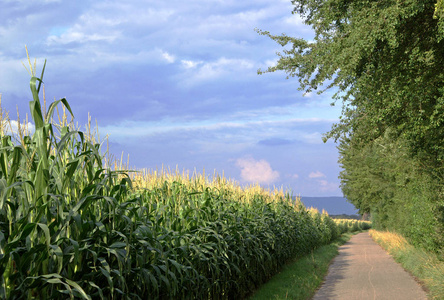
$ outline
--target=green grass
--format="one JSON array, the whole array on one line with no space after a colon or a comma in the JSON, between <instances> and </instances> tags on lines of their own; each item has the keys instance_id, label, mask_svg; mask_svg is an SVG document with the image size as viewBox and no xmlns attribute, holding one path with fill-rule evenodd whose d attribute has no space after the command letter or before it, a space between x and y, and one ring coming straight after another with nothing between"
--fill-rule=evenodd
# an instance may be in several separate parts
<instances>
[{"instance_id":1,"label":"green grass","mask_svg":"<svg viewBox=\"0 0 444 300\"><path fill-rule=\"evenodd\" d=\"M406 239L397 233L384 231L370 230L370 234L374 240L393 256L395 260L401 264L403 268L407 270L423 283L428 290L428 294L431 299L444 299L444 258L439 259L437 255L420 248L415 247L409 243Z\"/></svg>"},{"instance_id":2,"label":"green grass","mask_svg":"<svg viewBox=\"0 0 444 300\"><path fill-rule=\"evenodd\" d=\"M332 259L338 254L338 247L348 241L354 233L346 233L330 244L322 246L314 250L309 254L301 258L292 261L283 267L280 273L275 276L252 295L249 299L254 300L290 299L310 299L321 284L327 272Z\"/></svg>"}]
</instances>

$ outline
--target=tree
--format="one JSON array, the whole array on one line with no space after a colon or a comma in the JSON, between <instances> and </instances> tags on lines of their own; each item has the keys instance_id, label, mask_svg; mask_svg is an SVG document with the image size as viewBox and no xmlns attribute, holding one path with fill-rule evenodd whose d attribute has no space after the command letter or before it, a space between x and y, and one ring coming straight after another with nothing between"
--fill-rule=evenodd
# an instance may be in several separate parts
<instances>
[{"instance_id":1,"label":"tree","mask_svg":"<svg viewBox=\"0 0 444 300\"><path fill-rule=\"evenodd\" d=\"M335 86L338 90L334 100L342 99L344 108L341 122L334 127L326 136L337 139L343 134L350 132L354 127L367 125L374 129L369 138L375 138L382 135L387 126L395 126L399 132L425 130L427 126L437 129L442 121L439 117L443 112L443 78L444 48L439 38L438 20L434 18L436 1L412 0L408 1L390 0L380 1L358 0L305 0L292 2L295 6L293 13L300 13L315 32L314 42L284 35L276 36L264 31L259 32L268 36L283 46L291 46L280 54L277 65L269 68L268 72L283 70L291 77L298 77L301 89L310 92L328 84L321 92Z\"/></svg>"},{"instance_id":2,"label":"tree","mask_svg":"<svg viewBox=\"0 0 444 300\"><path fill-rule=\"evenodd\" d=\"M314 42L285 35L273 35L269 32L258 30L260 34L266 35L285 47L279 55L278 64L258 73L285 71L288 77L298 77L300 89L309 92L316 90L320 93L332 88L338 90L332 101L342 103L342 114L339 122L324 136L325 140L331 138L339 142L340 160L344 170L341 174L341 189L363 213L377 209L386 211L388 219L395 220L395 208L408 207L409 202L402 203L400 196L406 197L401 190L406 184L413 193L425 190L424 186L434 191L424 200L433 213L424 224L440 224L441 228L444 223L444 207L442 183L444 176L444 0L293 0L294 13L302 16L306 24L311 26L315 33ZM402 150L401 156L390 155L380 149ZM412 210L401 209L405 221ZM410 181L402 182L406 172ZM397 224L380 220L382 224Z\"/></svg>"}]
</instances>

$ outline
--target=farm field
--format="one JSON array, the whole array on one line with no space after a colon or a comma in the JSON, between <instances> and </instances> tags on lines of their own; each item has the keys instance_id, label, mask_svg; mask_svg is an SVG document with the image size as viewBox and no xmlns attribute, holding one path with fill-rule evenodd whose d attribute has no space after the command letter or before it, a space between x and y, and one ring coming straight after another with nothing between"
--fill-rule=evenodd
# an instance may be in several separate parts
<instances>
[{"instance_id":1,"label":"farm field","mask_svg":"<svg viewBox=\"0 0 444 300\"><path fill-rule=\"evenodd\" d=\"M75 127L72 119L73 111L66 99L55 101L46 108L46 101L41 102L44 69L38 78L34 66L29 62L31 77L30 86L33 99L30 103L31 115L36 129L32 132L26 126L27 120L13 132L7 112L1 112L0 189L0 262L1 276L0 299L63 299L69 298L97 299L154 299L171 298L228 299L243 298L274 275L289 259L306 254L312 250L337 238L341 232L353 229L347 222L338 225L325 213L307 209L282 190L267 190L255 185L245 187L216 174L212 176L166 171L125 171L125 165L113 159L102 147L104 143L89 124L85 133Z\"/></svg>"},{"instance_id":2,"label":"farm field","mask_svg":"<svg viewBox=\"0 0 444 300\"><path fill-rule=\"evenodd\" d=\"M314 287L321 274L315 251L334 253L334 247L351 233L370 228L373 239L422 282L431 298L443 299L444 212L444 0L380 1L280 1L279 5L270 1L221 1L209 7L204 1L182 2L123 2L99 0L73 4L65 1L7 1L3 8L2 36L5 41L0 49L0 94L0 142L0 299L242 299L257 295L258 288L284 272L289 263L300 260L313 269L312 279L300 285ZM369 264L366 244L374 244L368 236L343 248L356 252L359 272L369 282L367 295L385 295L384 290L377 293L370 275L387 286L395 281L394 276L384 279L372 270L385 272L386 263ZM50 57L52 70L29 60L25 65L31 80L21 76L18 50L26 39L40 57ZM252 185L243 185L222 175L155 168L159 165L174 166L179 163L188 170L217 169ZM92 128L90 116L80 127L73 116L85 116L91 109L114 140L102 139L98 127ZM154 169L136 169L113 155L111 148L135 154L131 160ZM296 197L285 189L267 188L274 184L288 187L298 193L319 197ZM277 72L296 83L280 83ZM63 92L70 97L46 102ZM348 246L354 243L364 245L359 251ZM348 199L348 212L338 205ZM293 298L310 298L295 291ZM354 278L347 272L340 277ZM344 197L323 197L340 194Z\"/></svg>"}]
</instances>

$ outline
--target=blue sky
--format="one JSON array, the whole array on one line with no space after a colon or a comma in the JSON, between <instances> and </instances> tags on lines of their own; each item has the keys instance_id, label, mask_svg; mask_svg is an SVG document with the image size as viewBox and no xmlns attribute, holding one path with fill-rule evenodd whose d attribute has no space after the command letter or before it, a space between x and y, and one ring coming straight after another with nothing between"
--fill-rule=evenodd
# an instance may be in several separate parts
<instances>
[{"instance_id":1,"label":"blue sky","mask_svg":"<svg viewBox=\"0 0 444 300\"><path fill-rule=\"evenodd\" d=\"M330 105L333 92L305 95L298 90L297 78L286 79L286 73L257 75L258 68L265 69L277 61L276 52L283 49L271 40L256 33L255 27L276 34L285 34L311 39L313 34L297 15L290 14L293 8L290 0L221 0L155 1L145 0L111 1L3 0L0 13L0 92L2 96L2 107L11 112L12 120L17 106L22 115L29 112L28 103L30 99L29 76L21 62L26 62L25 44L40 69L45 58L48 60L44 78L46 99L51 100L66 97L74 111L77 123L86 125L88 112L99 125L101 135L109 134L111 151L119 158L122 152L130 155L130 165L137 168L159 169L165 167L210 173L217 172L245 184L258 182L265 187L281 186L296 195L311 196L340 196L338 154L334 142L323 143L321 138L339 118L341 107Z\"/></svg>"}]
</instances>

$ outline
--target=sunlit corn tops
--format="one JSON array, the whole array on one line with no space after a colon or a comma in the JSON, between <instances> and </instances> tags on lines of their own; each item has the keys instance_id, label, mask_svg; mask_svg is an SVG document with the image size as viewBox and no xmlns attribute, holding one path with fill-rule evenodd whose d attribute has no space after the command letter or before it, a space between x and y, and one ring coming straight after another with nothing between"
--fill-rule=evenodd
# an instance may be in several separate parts
<instances>
[{"instance_id":1,"label":"sunlit corn tops","mask_svg":"<svg viewBox=\"0 0 444 300\"><path fill-rule=\"evenodd\" d=\"M181 171L177 168L174 170L164 168L160 170L153 170L145 169L130 173L133 185L137 189L153 189L162 186L166 182L171 183L175 182L185 185L190 190L201 191L208 188L215 189L229 193L236 199L241 202L251 203L254 197L263 197L267 203L271 203L284 200L296 207L302 205L298 196L294 201L289 193L287 193L281 188L266 189L258 184L252 184L243 186L234 180L225 177L214 172L212 176L206 175L204 170L202 173L193 172L190 176L190 171Z\"/></svg>"}]
</instances>

